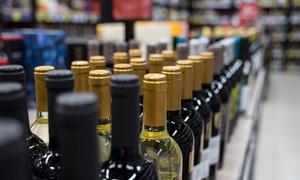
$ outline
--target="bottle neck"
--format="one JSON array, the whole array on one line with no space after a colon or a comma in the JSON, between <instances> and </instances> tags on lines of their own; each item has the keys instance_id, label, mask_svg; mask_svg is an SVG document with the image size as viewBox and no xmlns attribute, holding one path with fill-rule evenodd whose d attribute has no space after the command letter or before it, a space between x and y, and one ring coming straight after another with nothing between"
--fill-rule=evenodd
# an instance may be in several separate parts
<instances>
[{"instance_id":1,"label":"bottle neck","mask_svg":"<svg viewBox=\"0 0 300 180\"><path fill-rule=\"evenodd\" d=\"M111 118L111 98L110 89L109 83L105 84L101 84L103 85L97 84L99 85L94 84L90 86L90 92L94 93L97 97L99 105L99 119L102 120L107 120Z\"/></svg>"},{"instance_id":2,"label":"bottle neck","mask_svg":"<svg viewBox=\"0 0 300 180\"><path fill-rule=\"evenodd\" d=\"M124 157L135 155L139 155L139 134L140 129L139 116L139 101L138 90L136 94L128 96L112 95L112 117L113 121L112 126L112 142L111 159L121 159Z\"/></svg>"},{"instance_id":3,"label":"bottle neck","mask_svg":"<svg viewBox=\"0 0 300 180\"><path fill-rule=\"evenodd\" d=\"M181 115L181 111L179 110L175 110L177 111L167 111L167 121L170 122L174 121L177 122L183 122Z\"/></svg>"},{"instance_id":4,"label":"bottle neck","mask_svg":"<svg viewBox=\"0 0 300 180\"><path fill-rule=\"evenodd\" d=\"M59 126L57 120L57 115L55 112L56 102L56 98L61 94L72 90L72 88L68 89L69 88L61 89L56 89L48 88L48 111L49 135L49 149L53 151L58 151L59 149L59 137L58 139L59 131Z\"/></svg>"}]
</instances>

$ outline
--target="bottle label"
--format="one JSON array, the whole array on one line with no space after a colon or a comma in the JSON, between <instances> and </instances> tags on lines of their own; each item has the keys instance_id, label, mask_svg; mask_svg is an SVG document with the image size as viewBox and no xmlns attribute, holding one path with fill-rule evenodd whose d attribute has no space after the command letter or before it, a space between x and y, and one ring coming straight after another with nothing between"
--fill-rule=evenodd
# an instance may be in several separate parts
<instances>
[{"instance_id":1,"label":"bottle label","mask_svg":"<svg viewBox=\"0 0 300 180\"><path fill-rule=\"evenodd\" d=\"M210 122L206 124L205 136L205 140L209 140L211 136L211 120Z\"/></svg>"},{"instance_id":2,"label":"bottle label","mask_svg":"<svg viewBox=\"0 0 300 180\"><path fill-rule=\"evenodd\" d=\"M201 163L203 163L202 176L201 175L202 179L203 179L208 177L209 175L210 158L210 150L211 149L208 148L204 149L201 157Z\"/></svg>"},{"instance_id":3,"label":"bottle label","mask_svg":"<svg viewBox=\"0 0 300 180\"><path fill-rule=\"evenodd\" d=\"M209 148L205 148L207 149L204 149L202 153L201 160L200 164L197 165L193 167L192 176L191 180L197 180L207 178L209 175L209 159L210 161L209 157L210 153L209 155Z\"/></svg>"},{"instance_id":4,"label":"bottle label","mask_svg":"<svg viewBox=\"0 0 300 180\"><path fill-rule=\"evenodd\" d=\"M162 171L159 172L160 178L158 179L167 180L181 180L181 177L178 177L176 173L177 172L160 172Z\"/></svg>"},{"instance_id":5,"label":"bottle label","mask_svg":"<svg viewBox=\"0 0 300 180\"><path fill-rule=\"evenodd\" d=\"M220 148L220 135L216 135L218 136L211 137L209 144L210 150L210 155L209 153L210 159L209 157L210 161L210 165L212 165L217 164L219 160Z\"/></svg>"},{"instance_id":6,"label":"bottle label","mask_svg":"<svg viewBox=\"0 0 300 180\"><path fill-rule=\"evenodd\" d=\"M201 154L204 148L204 140L205 136L204 131L204 127L202 127L200 141L200 152L199 153Z\"/></svg>"},{"instance_id":7,"label":"bottle label","mask_svg":"<svg viewBox=\"0 0 300 180\"><path fill-rule=\"evenodd\" d=\"M194 149L190 152L189 157L189 173L191 173L193 168L194 158Z\"/></svg>"},{"instance_id":8,"label":"bottle label","mask_svg":"<svg viewBox=\"0 0 300 180\"><path fill-rule=\"evenodd\" d=\"M214 128L219 129L221 128L222 114L223 113L219 112L215 114L214 121Z\"/></svg>"}]
</instances>

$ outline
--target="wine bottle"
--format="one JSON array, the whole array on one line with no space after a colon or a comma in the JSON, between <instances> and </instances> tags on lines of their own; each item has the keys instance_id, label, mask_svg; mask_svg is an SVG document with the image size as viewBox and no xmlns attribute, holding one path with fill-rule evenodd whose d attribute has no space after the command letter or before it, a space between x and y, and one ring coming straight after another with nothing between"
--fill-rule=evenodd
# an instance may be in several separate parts
<instances>
[{"instance_id":1,"label":"wine bottle","mask_svg":"<svg viewBox=\"0 0 300 180\"><path fill-rule=\"evenodd\" d=\"M30 165L31 171L35 160L37 159L44 154L47 150L47 145L37 136L32 133L29 126L28 107L27 109L26 95L25 91L22 85L19 83L12 82L12 83L9 82L5 83L0 83L0 116L4 116L16 119L22 126L23 130L25 134L25 138L28 151L30 155L31 164Z\"/></svg>"},{"instance_id":2,"label":"wine bottle","mask_svg":"<svg viewBox=\"0 0 300 180\"><path fill-rule=\"evenodd\" d=\"M94 95L87 93L65 93L57 97L57 104L56 111L59 129L59 134L61 154L62 155L61 162L62 166L61 175L61 179L91 180L95 180L99 179L99 165L97 151L97 144L95 128L96 126L96 121L98 117L98 107L96 98Z\"/></svg>"},{"instance_id":3,"label":"wine bottle","mask_svg":"<svg viewBox=\"0 0 300 180\"><path fill-rule=\"evenodd\" d=\"M49 140L48 131L48 114L47 93L45 80L46 72L56 69L52 66L37 66L39 67L35 67L34 77L35 81L35 85L36 103L36 111L37 109L36 119L34 123L31 127L31 131L38 136L46 143L48 144Z\"/></svg>"},{"instance_id":4,"label":"wine bottle","mask_svg":"<svg viewBox=\"0 0 300 180\"><path fill-rule=\"evenodd\" d=\"M182 44L178 44L176 49L177 53L177 60L186 60L188 58L189 52L188 44L186 43L180 43Z\"/></svg>"},{"instance_id":5,"label":"wine bottle","mask_svg":"<svg viewBox=\"0 0 300 180\"><path fill-rule=\"evenodd\" d=\"M71 67L74 77L74 91L77 92L88 92L88 76L90 69L90 67L89 62L85 61L73 61Z\"/></svg>"},{"instance_id":6,"label":"wine bottle","mask_svg":"<svg viewBox=\"0 0 300 180\"><path fill-rule=\"evenodd\" d=\"M97 70L106 69L106 60L104 56L91 56L89 61L90 65L90 70Z\"/></svg>"},{"instance_id":7,"label":"wine bottle","mask_svg":"<svg viewBox=\"0 0 300 180\"><path fill-rule=\"evenodd\" d=\"M204 128L204 138L203 149L201 159L202 166L199 167L201 172L201 179L205 179L208 178L209 174L209 141L211 137L211 133L212 113L207 103L206 103L204 98L201 93L203 79L204 67L204 63L201 56L195 55L187 57L189 60L193 61L194 72L193 77L194 75L193 86L193 105L194 107L202 117L203 118Z\"/></svg>"},{"instance_id":8,"label":"wine bottle","mask_svg":"<svg viewBox=\"0 0 300 180\"><path fill-rule=\"evenodd\" d=\"M202 94L205 99L205 100L209 105L213 113L211 127L211 137L209 142L210 152L210 160L209 179L213 180L214 179L216 178L216 173L218 165L219 158L220 144L220 131L222 119L220 110L221 104L221 102L218 93L220 92L212 90L213 70L214 57L213 53L209 52L203 52L201 55L204 62L204 75L202 87L203 87L202 92Z\"/></svg>"},{"instance_id":9,"label":"wine bottle","mask_svg":"<svg viewBox=\"0 0 300 180\"><path fill-rule=\"evenodd\" d=\"M1 180L29 180L29 159L27 145L25 142L25 137L23 129L22 124L18 123L15 119L4 117L0 117L0 131L2 135L0 137L0 167L1 169L0 174Z\"/></svg>"},{"instance_id":10,"label":"wine bottle","mask_svg":"<svg viewBox=\"0 0 300 180\"><path fill-rule=\"evenodd\" d=\"M116 66L116 64L125 63L129 63L129 61L128 56L126 52L115 52L113 56L113 61Z\"/></svg>"},{"instance_id":11,"label":"wine bottle","mask_svg":"<svg viewBox=\"0 0 300 180\"><path fill-rule=\"evenodd\" d=\"M140 87L139 95L140 99L139 103L140 113L140 119L142 123L143 109L143 78L146 73L146 63L144 59L140 58L134 58L130 60L130 63L133 69L133 74L137 75L139 79Z\"/></svg>"},{"instance_id":12,"label":"wine bottle","mask_svg":"<svg viewBox=\"0 0 300 180\"><path fill-rule=\"evenodd\" d=\"M129 40L129 44L128 42L129 46L129 49L140 49L140 43L137 41L133 39Z\"/></svg>"},{"instance_id":13,"label":"wine bottle","mask_svg":"<svg viewBox=\"0 0 300 180\"><path fill-rule=\"evenodd\" d=\"M40 157L35 160L34 169L34 173L37 178L42 179L59 179L61 176L61 167L62 169L61 158L62 158L59 139L59 127L56 113L55 112L56 103L55 103L57 96L65 92L72 92L74 84L73 75L71 71L67 70L54 70L46 73L46 85L48 94L49 130L49 142L48 151L44 155Z\"/></svg>"},{"instance_id":14,"label":"wine bottle","mask_svg":"<svg viewBox=\"0 0 300 180\"><path fill-rule=\"evenodd\" d=\"M146 48L147 56L146 55L147 62L149 59L151 54L155 54L158 53L158 48L157 44L147 44Z\"/></svg>"},{"instance_id":15,"label":"wine bottle","mask_svg":"<svg viewBox=\"0 0 300 180\"><path fill-rule=\"evenodd\" d=\"M110 41L103 43L103 55L106 59L106 64L107 68L111 70L113 66L113 55L115 51L115 43L114 43Z\"/></svg>"},{"instance_id":16,"label":"wine bottle","mask_svg":"<svg viewBox=\"0 0 300 180\"><path fill-rule=\"evenodd\" d=\"M182 79L181 68L177 66L164 66L162 73L166 75L167 79L167 126L169 135L176 141L180 148L183 156L183 171L182 180L188 180L190 179L194 162L194 140L193 133L189 126L184 122L181 116L181 84Z\"/></svg>"},{"instance_id":17,"label":"wine bottle","mask_svg":"<svg viewBox=\"0 0 300 180\"><path fill-rule=\"evenodd\" d=\"M121 63L119 64L115 64L113 69L113 73L114 75L123 74L132 74L133 72L133 70L132 65L125 63Z\"/></svg>"},{"instance_id":18,"label":"wine bottle","mask_svg":"<svg viewBox=\"0 0 300 180\"><path fill-rule=\"evenodd\" d=\"M0 82L16 82L22 84L22 85L24 88L26 87L25 82L25 72L23 66L19 65L3 65L5 66L0 66Z\"/></svg>"},{"instance_id":19,"label":"wine bottle","mask_svg":"<svg viewBox=\"0 0 300 180\"><path fill-rule=\"evenodd\" d=\"M96 126L97 131L98 149L101 149L99 157L100 158L100 162L102 162L106 161L109 157L110 150L111 146L111 97L109 89L110 85L111 73L107 70L94 70L89 72L89 86L90 92L94 93L97 97L99 105L99 106L101 108L101 112L99 108L99 118L98 116Z\"/></svg>"},{"instance_id":20,"label":"wine bottle","mask_svg":"<svg viewBox=\"0 0 300 180\"><path fill-rule=\"evenodd\" d=\"M163 52L162 50L163 62L163 66L170 66L175 65L175 58L174 51L172 50L164 50Z\"/></svg>"},{"instance_id":21,"label":"wine bottle","mask_svg":"<svg viewBox=\"0 0 300 180\"><path fill-rule=\"evenodd\" d=\"M117 42L115 46L116 52L127 52L128 46L126 42Z\"/></svg>"},{"instance_id":22,"label":"wine bottle","mask_svg":"<svg viewBox=\"0 0 300 180\"><path fill-rule=\"evenodd\" d=\"M129 57L130 59L135 58L141 58L141 53L139 49L130 49L129 52Z\"/></svg>"},{"instance_id":23,"label":"wine bottle","mask_svg":"<svg viewBox=\"0 0 300 180\"><path fill-rule=\"evenodd\" d=\"M161 73L163 65L163 56L160 54L151 54L149 58L149 63L148 61L149 67L149 73Z\"/></svg>"},{"instance_id":24,"label":"wine bottle","mask_svg":"<svg viewBox=\"0 0 300 180\"><path fill-rule=\"evenodd\" d=\"M156 52L161 54L163 51L167 50L168 46L168 43L163 41L162 41L160 42L159 42L157 46L158 46L158 52Z\"/></svg>"},{"instance_id":25,"label":"wine bottle","mask_svg":"<svg viewBox=\"0 0 300 180\"><path fill-rule=\"evenodd\" d=\"M222 74L222 69L224 65L223 62L224 56L223 58L224 51L223 47L219 44L215 44L209 47L209 51L213 52L215 56L214 66L213 79L214 79L212 83L212 90L217 91L219 91L219 96L222 104L220 109L222 118L221 127L220 131L221 137L220 151L218 167L221 168L223 164L225 151L225 142L227 141L226 137L227 125L229 120L228 115L229 109L229 105L228 105L230 93L228 88L229 88L226 83L227 81L226 77Z\"/></svg>"},{"instance_id":26,"label":"wine bottle","mask_svg":"<svg viewBox=\"0 0 300 180\"><path fill-rule=\"evenodd\" d=\"M147 157L151 159L155 162L158 169L159 179L162 180L178 179L182 179L182 155L180 149L178 145L169 135L167 131L166 108L166 99L167 95L166 90L167 87L166 76L162 74L146 74L143 81L144 95L144 108L143 125L143 129L141 133L141 150L143 154Z\"/></svg>"},{"instance_id":27,"label":"wine bottle","mask_svg":"<svg viewBox=\"0 0 300 180\"><path fill-rule=\"evenodd\" d=\"M204 138L203 127L204 129L202 117L200 115L194 108L192 103L192 99L193 77L193 62L189 60L178 60L177 62L177 66L181 67L182 71L182 82L181 103L181 115L185 122L189 125L193 132L195 141L195 142L194 165L198 165L200 163L201 157L201 153L203 149Z\"/></svg>"},{"instance_id":28,"label":"wine bottle","mask_svg":"<svg viewBox=\"0 0 300 180\"><path fill-rule=\"evenodd\" d=\"M111 84L112 106L112 144L110 156L108 160L102 164L100 179L106 180L111 179L130 179L134 180L138 179L143 180L143 179L156 180L158 179L154 166L151 161L147 160L141 155L139 147L139 135L140 125L138 116L139 110L138 111L139 95L139 81L136 75L113 75Z\"/></svg>"}]
</instances>

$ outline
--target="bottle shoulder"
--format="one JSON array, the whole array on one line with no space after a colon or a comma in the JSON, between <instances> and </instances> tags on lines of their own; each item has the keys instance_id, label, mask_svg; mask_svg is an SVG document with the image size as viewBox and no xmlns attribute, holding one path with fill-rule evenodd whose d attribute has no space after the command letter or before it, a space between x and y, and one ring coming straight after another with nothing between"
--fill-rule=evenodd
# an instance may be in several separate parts
<instances>
[{"instance_id":1,"label":"bottle shoulder","mask_svg":"<svg viewBox=\"0 0 300 180\"><path fill-rule=\"evenodd\" d=\"M39 178L55 179L59 178L61 170L61 155L62 154L48 150L45 154L37 158L34 163L34 168L33 168L35 176Z\"/></svg>"},{"instance_id":2,"label":"bottle shoulder","mask_svg":"<svg viewBox=\"0 0 300 180\"><path fill-rule=\"evenodd\" d=\"M103 180L115 179L118 180L128 180L126 179L141 180L145 179L148 180L158 180L157 174L156 173L155 168L152 162L148 160L146 160L142 158L138 158L136 161L132 162L115 162L111 160L109 160L103 163L100 173L100 179Z\"/></svg>"},{"instance_id":3,"label":"bottle shoulder","mask_svg":"<svg viewBox=\"0 0 300 180\"><path fill-rule=\"evenodd\" d=\"M201 116L193 107L194 106L182 106L181 115L184 121L184 122L188 124L192 130L194 134L194 136L196 136L200 135L200 133L199 129L201 129L203 125L203 120Z\"/></svg>"},{"instance_id":4,"label":"bottle shoulder","mask_svg":"<svg viewBox=\"0 0 300 180\"><path fill-rule=\"evenodd\" d=\"M211 111L208 105L205 101L205 100L202 96L200 97L193 97L193 105L195 109L196 110L199 112L202 117L204 121L209 121L211 115Z\"/></svg>"},{"instance_id":5,"label":"bottle shoulder","mask_svg":"<svg viewBox=\"0 0 300 180\"><path fill-rule=\"evenodd\" d=\"M48 149L46 143L36 135L31 133L30 134L26 139L26 143L27 142L29 147L30 153L31 158L32 162L36 160L35 159L41 156L45 153L46 153Z\"/></svg>"},{"instance_id":6,"label":"bottle shoulder","mask_svg":"<svg viewBox=\"0 0 300 180\"><path fill-rule=\"evenodd\" d=\"M194 146L193 145L194 140L193 137L193 133L189 126L185 123L181 122L173 122L171 121L167 123L168 132L170 136L174 139L179 146L181 150L185 149L189 149Z\"/></svg>"}]
</instances>

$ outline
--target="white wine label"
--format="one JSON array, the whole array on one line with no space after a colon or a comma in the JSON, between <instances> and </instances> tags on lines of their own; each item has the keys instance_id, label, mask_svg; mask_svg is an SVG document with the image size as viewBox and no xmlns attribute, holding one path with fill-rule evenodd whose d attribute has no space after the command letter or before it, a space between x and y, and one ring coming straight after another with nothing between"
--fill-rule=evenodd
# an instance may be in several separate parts
<instances>
[{"instance_id":1,"label":"white wine label","mask_svg":"<svg viewBox=\"0 0 300 180\"><path fill-rule=\"evenodd\" d=\"M201 164L197 164L197 165L193 167L191 180L201 180L203 175L202 176L203 163L199 163Z\"/></svg>"},{"instance_id":2,"label":"white wine label","mask_svg":"<svg viewBox=\"0 0 300 180\"><path fill-rule=\"evenodd\" d=\"M210 150L211 149L208 148L204 149L201 157L201 163L203 163L202 172L202 179L207 178L209 175L210 158Z\"/></svg>"},{"instance_id":3,"label":"white wine label","mask_svg":"<svg viewBox=\"0 0 300 180\"><path fill-rule=\"evenodd\" d=\"M220 146L220 135L215 136L211 137L209 144L210 150L210 155L209 153L210 159L209 157L210 161L210 165L212 165L217 164L219 160Z\"/></svg>"},{"instance_id":4,"label":"white wine label","mask_svg":"<svg viewBox=\"0 0 300 180\"><path fill-rule=\"evenodd\" d=\"M160 170L159 174L160 178L158 179L165 180L180 180L181 178L176 175L176 172L161 172Z\"/></svg>"}]
</instances>

